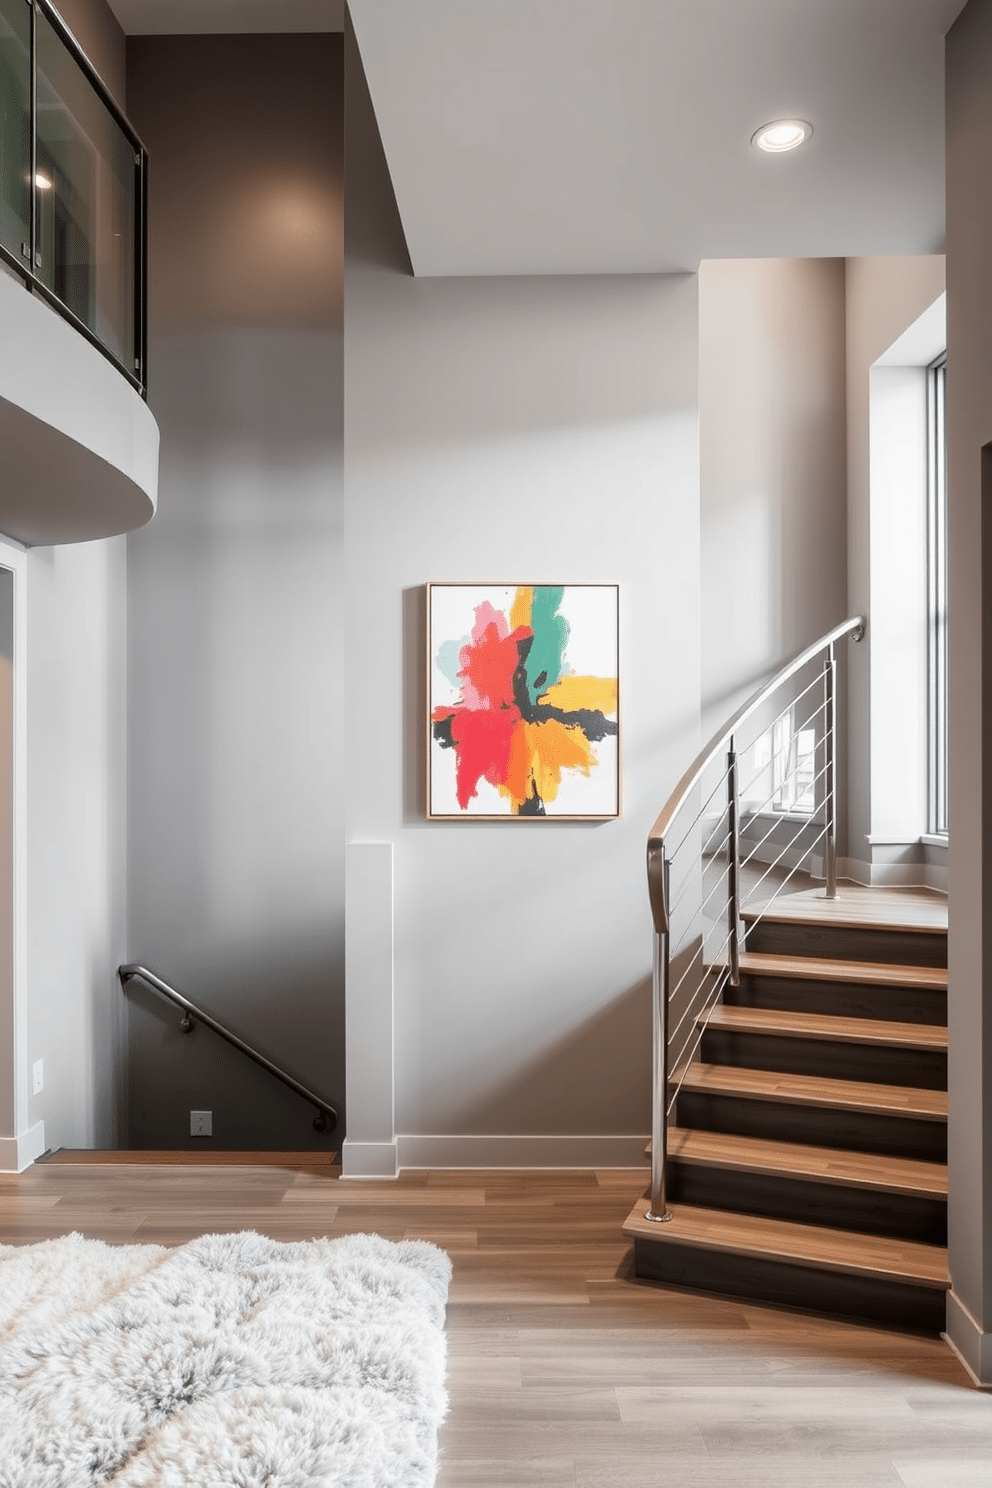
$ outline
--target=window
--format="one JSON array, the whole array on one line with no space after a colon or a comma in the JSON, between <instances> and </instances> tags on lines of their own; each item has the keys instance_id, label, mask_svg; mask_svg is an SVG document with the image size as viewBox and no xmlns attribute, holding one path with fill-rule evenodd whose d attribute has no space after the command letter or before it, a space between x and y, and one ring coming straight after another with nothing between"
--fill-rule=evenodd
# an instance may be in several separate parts
<instances>
[{"instance_id":1,"label":"window","mask_svg":"<svg viewBox=\"0 0 992 1488\"><path fill-rule=\"evenodd\" d=\"M941 355L928 367L928 513L927 536L928 606L928 795L929 831L935 834L948 834L948 754L947 749L948 717L947 668L947 500L945 423L946 401L946 355Z\"/></svg>"},{"instance_id":2,"label":"window","mask_svg":"<svg viewBox=\"0 0 992 1488\"><path fill-rule=\"evenodd\" d=\"M762 798L758 810L770 809L776 812L812 816L816 808L816 730L811 719L796 727L794 706L782 713L756 741L754 748L754 779L748 794Z\"/></svg>"}]
</instances>

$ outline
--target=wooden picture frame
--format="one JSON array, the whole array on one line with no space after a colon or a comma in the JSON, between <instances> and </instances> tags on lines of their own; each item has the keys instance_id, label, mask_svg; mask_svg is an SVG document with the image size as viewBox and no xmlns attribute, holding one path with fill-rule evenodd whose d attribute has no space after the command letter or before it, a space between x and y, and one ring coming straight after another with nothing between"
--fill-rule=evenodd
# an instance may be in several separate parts
<instances>
[{"instance_id":1,"label":"wooden picture frame","mask_svg":"<svg viewBox=\"0 0 992 1488\"><path fill-rule=\"evenodd\" d=\"M619 587L615 584L557 584L437 582L427 584L427 817L432 820L610 820L620 815L619 682Z\"/></svg>"}]
</instances>

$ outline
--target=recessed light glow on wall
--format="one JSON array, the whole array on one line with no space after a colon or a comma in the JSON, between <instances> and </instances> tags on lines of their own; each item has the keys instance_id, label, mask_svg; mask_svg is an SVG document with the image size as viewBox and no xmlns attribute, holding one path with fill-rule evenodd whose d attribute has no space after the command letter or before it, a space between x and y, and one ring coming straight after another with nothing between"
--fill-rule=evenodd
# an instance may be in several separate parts
<instances>
[{"instance_id":1,"label":"recessed light glow on wall","mask_svg":"<svg viewBox=\"0 0 992 1488\"><path fill-rule=\"evenodd\" d=\"M46 191L52 188L52 180L39 171L35 175L35 184L38 190Z\"/></svg>"},{"instance_id":2,"label":"recessed light glow on wall","mask_svg":"<svg viewBox=\"0 0 992 1488\"><path fill-rule=\"evenodd\" d=\"M805 142L813 133L812 125L802 119L792 118L772 121L760 127L751 137L751 144L766 153L782 153L793 150Z\"/></svg>"}]
</instances>

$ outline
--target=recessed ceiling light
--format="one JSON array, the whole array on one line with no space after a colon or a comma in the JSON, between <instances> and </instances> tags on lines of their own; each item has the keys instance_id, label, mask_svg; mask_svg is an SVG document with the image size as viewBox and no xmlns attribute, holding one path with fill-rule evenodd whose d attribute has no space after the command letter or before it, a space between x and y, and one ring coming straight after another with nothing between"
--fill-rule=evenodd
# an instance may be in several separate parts
<instances>
[{"instance_id":1,"label":"recessed ceiling light","mask_svg":"<svg viewBox=\"0 0 992 1488\"><path fill-rule=\"evenodd\" d=\"M770 153L783 153L794 149L805 142L813 133L812 125L801 119L792 118L772 121L760 127L751 137L751 143L763 151Z\"/></svg>"},{"instance_id":2,"label":"recessed ceiling light","mask_svg":"<svg viewBox=\"0 0 992 1488\"><path fill-rule=\"evenodd\" d=\"M35 173L35 184L37 189L45 191L52 188L52 180L40 171Z\"/></svg>"}]
</instances>

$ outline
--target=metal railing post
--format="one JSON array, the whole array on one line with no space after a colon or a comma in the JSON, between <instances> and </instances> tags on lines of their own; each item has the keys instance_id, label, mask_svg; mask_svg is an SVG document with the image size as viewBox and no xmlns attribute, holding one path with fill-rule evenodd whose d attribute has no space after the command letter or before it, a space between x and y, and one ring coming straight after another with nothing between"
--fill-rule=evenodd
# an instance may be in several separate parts
<instances>
[{"instance_id":1,"label":"metal railing post","mask_svg":"<svg viewBox=\"0 0 992 1488\"><path fill-rule=\"evenodd\" d=\"M836 669L835 648L831 642L824 666L825 820L825 875L826 881L825 898L836 899L837 887L836 832L836 782L837 778L835 709L836 705Z\"/></svg>"},{"instance_id":2,"label":"metal railing post","mask_svg":"<svg viewBox=\"0 0 992 1488\"><path fill-rule=\"evenodd\" d=\"M729 979L732 986L738 986L740 981L740 950L739 937L740 915L740 891L739 887L740 869L739 816L737 758L734 736L730 737L727 759L727 784L729 833L728 856L728 921L729 943Z\"/></svg>"},{"instance_id":3,"label":"metal railing post","mask_svg":"<svg viewBox=\"0 0 992 1488\"><path fill-rule=\"evenodd\" d=\"M652 1087L651 1206L644 1217L659 1224L672 1219L666 1200L667 1156L667 1119L669 1072L668 1065L670 965L670 936L668 930L655 930L652 978L653 1068ZM669 900L669 865L666 859L663 866L666 919Z\"/></svg>"}]
</instances>

